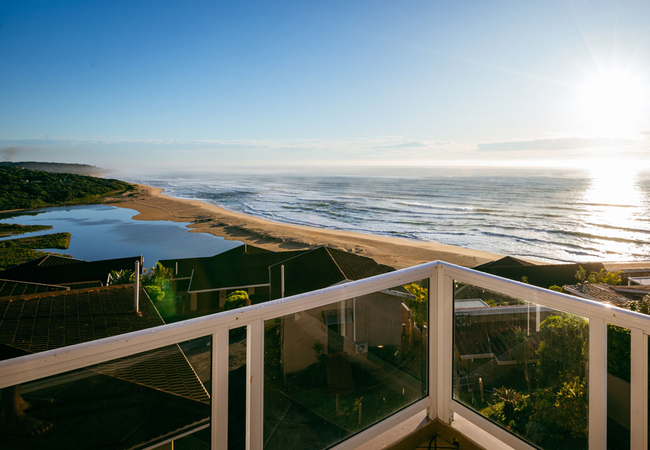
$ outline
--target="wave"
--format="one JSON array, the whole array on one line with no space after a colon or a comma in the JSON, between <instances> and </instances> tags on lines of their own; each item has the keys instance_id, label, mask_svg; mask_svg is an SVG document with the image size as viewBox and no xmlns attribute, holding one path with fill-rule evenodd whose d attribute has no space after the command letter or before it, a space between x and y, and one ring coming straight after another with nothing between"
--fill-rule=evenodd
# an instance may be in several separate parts
<instances>
[{"instance_id":1,"label":"wave","mask_svg":"<svg viewBox=\"0 0 650 450\"><path fill-rule=\"evenodd\" d=\"M166 189L164 194L184 198L191 198L217 204L229 210L242 212L281 222L447 243L453 245L466 245L497 253L523 254L554 260L569 260L573 254L577 258L603 258L611 255L636 259L650 255L650 245L644 238L649 234L650 198L646 198L631 221L622 226L602 222L591 215L592 208L618 207L622 211L635 205L622 205L599 202L578 201L589 188L584 180L547 177L465 177L461 178L356 176L275 176L251 174L208 179L170 178L140 181Z\"/></svg>"}]
</instances>

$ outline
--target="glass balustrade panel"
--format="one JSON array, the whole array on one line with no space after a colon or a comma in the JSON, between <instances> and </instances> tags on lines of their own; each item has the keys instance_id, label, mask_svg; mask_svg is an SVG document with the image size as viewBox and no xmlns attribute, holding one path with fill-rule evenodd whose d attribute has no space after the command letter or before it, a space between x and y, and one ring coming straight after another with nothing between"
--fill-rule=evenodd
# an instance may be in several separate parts
<instances>
[{"instance_id":1,"label":"glass balustrade panel","mask_svg":"<svg viewBox=\"0 0 650 450\"><path fill-rule=\"evenodd\" d=\"M264 448L276 450L326 448L382 420L427 395L428 327L428 287L427 280L385 290L285 316L265 322L264 399Z\"/></svg>"},{"instance_id":2,"label":"glass balustrade panel","mask_svg":"<svg viewBox=\"0 0 650 450\"><path fill-rule=\"evenodd\" d=\"M588 320L584 318L469 284L454 282L454 343L453 398L512 433L542 448L588 448Z\"/></svg>"},{"instance_id":3,"label":"glass balustrade panel","mask_svg":"<svg viewBox=\"0 0 650 450\"><path fill-rule=\"evenodd\" d=\"M615 326L610 324L607 329L607 447L611 450L630 450L630 434L631 388L630 384L631 370L631 329Z\"/></svg>"},{"instance_id":4,"label":"glass balustrade panel","mask_svg":"<svg viewBox=\"0 0 650 450\"><path fill-rule=\"evenodd\" d=\"M0 442L2 448L59 449L109 449L172 448L210 449L211 384L212 364L210 335L202 338L164 347L81 369L1 389Z\"/></svg>"}]
</instances>

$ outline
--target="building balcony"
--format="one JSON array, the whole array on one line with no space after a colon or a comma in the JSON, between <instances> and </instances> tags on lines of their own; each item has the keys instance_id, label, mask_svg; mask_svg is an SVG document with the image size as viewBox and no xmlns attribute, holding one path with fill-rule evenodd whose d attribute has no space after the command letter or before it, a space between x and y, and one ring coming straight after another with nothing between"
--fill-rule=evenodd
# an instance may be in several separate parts
<instances>
[{"instance_id":1,"label":"building balcony","mask_svg":"<svg viewBox=\"0 0 650 450\"><path fill-rule=\"evenodd\" d=\"M238 309L0 361L3 414L0 431L4 448L210 448L283 449L432 448L458 444L462 448L647 448L648 420L648 341L650 316L539 288L441 262L432 263ZM85 321L61 311L61 321L80 321L65 328L65 333L126 325ZM30 317L36 327L40 308L17 318L13 339L34 339L21 333ZM45 335L52 340L62 328L53 318ZM10 414L12 398L20 404Z\"/></svg>"}]
</instances>

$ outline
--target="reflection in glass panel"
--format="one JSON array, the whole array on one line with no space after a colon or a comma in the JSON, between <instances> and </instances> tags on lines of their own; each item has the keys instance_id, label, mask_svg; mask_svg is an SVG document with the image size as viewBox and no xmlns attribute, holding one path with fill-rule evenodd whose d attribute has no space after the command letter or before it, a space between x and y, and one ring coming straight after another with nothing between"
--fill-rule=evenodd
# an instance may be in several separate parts
<instances>
[{"instance_id":1,"label":"reflection in glass panel","mask_svg":"<svg viewBox=\"0 0 650 450\"><path fill-rule=\"evenodd\" d=\"M586 380L588 365L588 321L583 318L468 284L454 283L454 360L453 391L454 399L473 409L518 436L544 448L588 448L588 390Z\"/></svg>"},{"instance_id":2,"label":"reflection in glass panel","mask_svg":"<svg viewBox=\"0 0 650 450\"><path fill-rule=\"evenodd\" d=\"M247 331L246 327L238 327L229 331L229 361L228 394L228 450L245 450L246 438L246 369Z\"/></svg>"},{"instance_id":3,"label":"reflection in glass panel","mask_svg":"<svg viewBox=\"0 0 650 450\"><path fill-rule=\"evenodd\" d=\"M631 388L630 384L631 368L631 330L613 325L607 325L607 339L608 343L607 354L607 448L611 450L625 450L630 449L630 415L631 407L630 402Z\"/></svg>"},{"instance_id":4,"label":"reflection in glass panel","mask_svg":"<svg viewBox=\"0 0 650 450\"><path fill-rule=\"evenodd\" d=\"M427 394L427 342L428 286L424 281L381 291L283 317L265 322L264 445L266 449L290 449L325 448L383 419Z\"/></svg>"},{"instance_id":5,"label":"reflection in glass panel","mask_svg":"<svg viewBox=\"0 0 650 450\"><path fill-rule=\"evenodd\" d=\"M210 430L211 337L205 337L115 360L83 369L3 389L1 394L3 411L0 429L0 440L3 448L62 449L91 449L95 448L122 449L153 448L173 442L176 448L210 449Z\"/></svg>"}]
</instances>

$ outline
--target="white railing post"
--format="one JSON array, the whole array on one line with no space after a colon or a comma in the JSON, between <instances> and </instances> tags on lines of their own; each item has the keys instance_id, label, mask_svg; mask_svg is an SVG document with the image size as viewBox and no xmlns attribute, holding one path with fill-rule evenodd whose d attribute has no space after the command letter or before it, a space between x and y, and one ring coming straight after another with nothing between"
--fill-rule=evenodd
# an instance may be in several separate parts
<instances>
[{"instance_id":1,"label":"white railing post","mask_svg":"<svg viewBox=\"0 0 650 450\"><path fill-rule=\"evenodd\" d=\"M643 448L647 448L648 404L648 338L641 329L631 328L631 413L630 417L631 449Z\"/></svg>"},{"instance_id":2,"label":"white railing post","mask_svg":"<svg viewBox=\"0 0 650 450\"><path fill-rule=\"evenodd\" d=\"M452 413L450 406L452 392L453 334L452 324L453 320L453 306L452 279L445 275L444 266L440 264L436 267L436 300L435 335L436 357L434 378L436 392L435 396L437 417L448 424L452 421Z\"/></svg>"},{"instance_id":3,"label":"white railing post","mask_svg":"<svg viewBox=\"0 0 650 450\"><path fill-rule=\"evenodd\" d=\"M429 297L428 320L429 351L428 372L428 391L430 400L430 404L427 411L429 420L433 420L437 417L438 407L437 395L438 373L438 355L439 351L438 340L438 323L437 319L439 294L438 295L439 275L439 266L435 266L433 273L429 278Z\"/></svg>"},{"instance_id":4,"label":"white railing post","mask_svg":"<svg viewBox=\"0 0 650 450\"><path fill-rule=\"evenodd\" d=\"M588 418L589 450L601 449L604 450L607 448L607 324L603 319L589 318L589 372L588 391L589 399Z\"/></svg>"},{"instance_id":5,"label":"white railing post","mask_svg":"<svg viewBox=\"0 0 650 450\"><path fill-rule=\"evenodd\" d=\"M228 415L229 363L229 328L222 328L213 334L212 339L212 365L211 420L211 449L214 450L224 449L228 447Z\"/></svg>"},{"instance_id":6,"label":"white railing post","mask_svg":"<svg viewBox=\"0 0 650 450\"><path fill-rule=\"evenodd\" d=\"M247 359L246 363L247 375L246 408L246 450L261 450L263 446L263 399L264 335L263 333L264 321L259 319L251 321L247 328Z\"/></svg>"}]
</instances>

